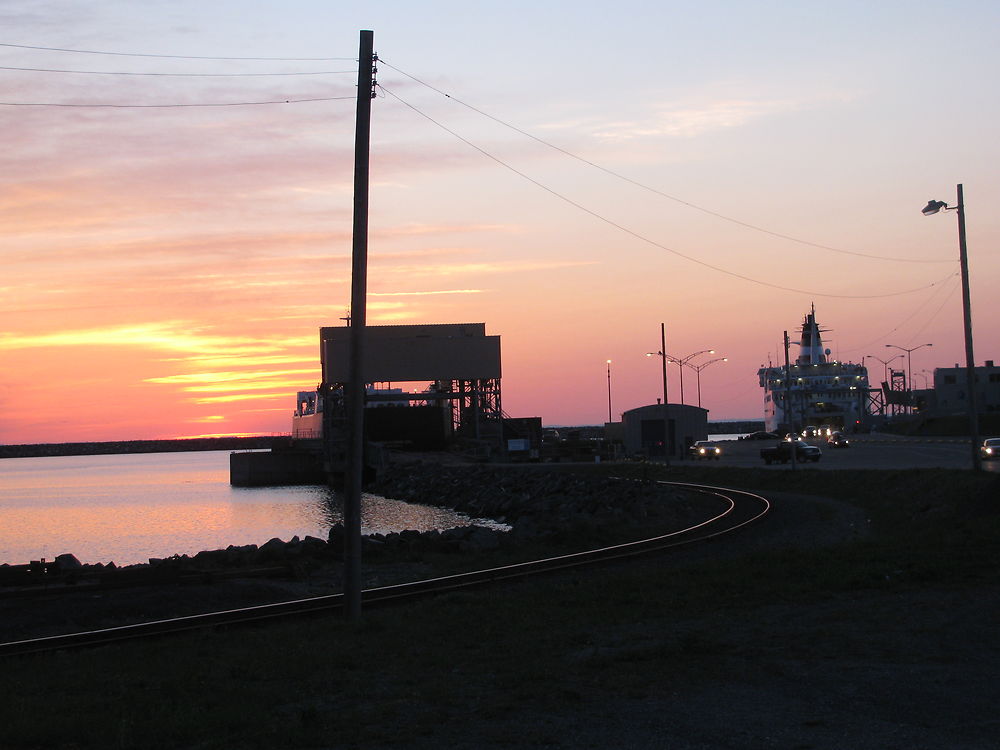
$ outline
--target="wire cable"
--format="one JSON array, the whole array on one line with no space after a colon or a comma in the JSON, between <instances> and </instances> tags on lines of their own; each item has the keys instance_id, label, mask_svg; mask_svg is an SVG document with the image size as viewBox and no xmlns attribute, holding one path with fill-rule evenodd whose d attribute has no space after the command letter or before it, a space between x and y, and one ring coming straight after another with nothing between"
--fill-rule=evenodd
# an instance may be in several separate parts
<instances>
[{"instance_id":1,"label":"wire cable","mask_svg":"<svg viewBox=\"0 0 1000 750\"><path fill-rule=\"evenodd\" d=\"M127 76L153 76L176 77L258 77L281 76L307 76L355 73L357 70L294 72L228 73L191 73L169 72L135 72L78 70L23 67L0 66L0 70L70 74L81 74Z\"/></svg>"},{"instance_id":2,"label":"wire cable","mask_svg":"<svg viewBox=\"0 0 1000 750\"><path fill-rule=\"evenodd\" d=\"M379 83L381 89L404 105L488 158L554 196L583 212L645 243L701 266L729 276L763 286L790 292L822 297L848 299L871 299L893 297L912 293L932 287L951 277L952 273L940 280L916 288L888 293L873 295L850 295L834 294L794 288L772 283L741 274L706 262L683 253L644 236L574 201L513 167L442 124L403 99Z\"/></svg>"},{"instance_id":3,"label":"wire cable","mask_svg":"<svg viewBox=\"0 0 1000 750\"><path fill-rule=\"evenodd\" d=\"M937 289L925 300L919 305L905 318L894 327L885 333L873 339L866 344L843 350L844 353L856 352L867 349L876 344L882 342L887 338L897 331L920 313L926 306L930 304L939 293L946 292L945 300L935 313L931 317L921 330L938 314L957 289L959 285L957 283L953 285L945 284ZM951 280L957 278L959 274L955 272L950 275ZM947 292L950 287L951 292Z\"/></svg>"},{"instance_id":4,"label":"wire cable","mask_svg":"<svg viewBox=\"0 0 1000 750\"><path fill-rule=\"evenodd\" d=\"M639 188L719 219L756 231L789 241L816 248L853 256L892 262L919 263L950 263L950 260L932 260L891 257L847 250L806 240L751 224L689 202L651 187L555 145L473 106L394 66L380 58L382 65L391 69L459 104L491 120L562 154Z\"/></svg>"},{"instance_id":5,"label":"wire cable","mask_svg":"<svg viewBox=\"0 0 1000 750\"><path fill-rule=\"evenodd\" d=\"M939 306L924 323L923 325L911 334L908 343L912 343L937 317L960 289L961 283L955 283L949 292Z\"/></svg>"},{"instance_id":6,"label":"wire cable","mask_svg":"<svg viewBox=\"0 0 1000 750\"><path fill-rule=\"evenodd\" d=\"M155 104L117 104L83 103L22 102L0 102L0 106L21 107L87 108L137 109L148 108L198 108L221 107L255 106L285 104L293 104L332 101L339 100L355 100L356 96L350 96L260 101L217 103L177 103Z\"/></svg>"},{"instance_id":7,"label":"wire cable","mask_svg":"<svg viewBox=\"0 0 1000 750\"><path fill-rule=\"evenodd\" d=\"M314 57L308 58L286 57L238 57L216 56L178 55L87 50L6 43L0 43L0 47L83 54L171 59L219 60L238 61L307 61L311 62L344 61L356 61L357 57Z\"/></svg>"}]
</instances>

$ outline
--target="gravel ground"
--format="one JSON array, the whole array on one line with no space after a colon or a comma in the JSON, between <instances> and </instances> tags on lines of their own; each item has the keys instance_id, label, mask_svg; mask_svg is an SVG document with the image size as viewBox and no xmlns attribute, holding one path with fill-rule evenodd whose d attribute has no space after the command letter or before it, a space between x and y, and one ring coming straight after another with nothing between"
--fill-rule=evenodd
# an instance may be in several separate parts
<instances>
[{"instance_id":1,"label":"gravel ground","mask_svg":"<svg viewBox=\"0 0 1000 750\"><path fill-rule=\"evenodd\" d=\"M608 658L607 649L642 648L643 643L708 630L724 655L699 674L697 669L625 695L609 695L606 690L580 688L580 695L564 709L535 714L528 711L506 719L473 722L449 731L448 747L665 748L688 750L715 748L808 748L868 750L939 748L984 750L997 747L1000 721L997 717L999 653L995 638L1000 619L998 589L967 592L930 591L891 597L840 597L809 607L770 606L747 613L747 619L720 631L718 621L676 619L665 634L653 628L599 634L593 653L578 658ZM439 745L440 737L407 746L421 749Z\"/></svg>"},{"instance_id":2,"label":"gravel ground","mask_svg":"<svg viewBox=\"0 0 1000 750\"><path fill-rule=\"evenodd\" d=\"M594 683L567 685L554 675L550 689L559 694L541 710L514 700L511 712L471 710L449 718L447 725L417 740L403 728L434 709L415 696L411 705L393 711L406 743L367 744L368 748L591 748L830 748L854 750L944 748L955 750L997 748L1000 734L1000 590L996 586L939 588L890 593L871 592L833 595L807 605L774 603L737 610L739 617L689 616L679 612L667 622L623 622L595 633L587 647L566 647L566 664L593 663L595 676L606 666L625 671L632 656L661 648L681 655L677 662L664 664L662 680L652 684L620 683L597 676ZM123 623L138 613L179 614L328 592L337 573L331 569L306 581L244 580L150 591L129 590L74 595L75 599L0 600L0 639ZM722 541L669 553L661 561L682 573L685 566L713 558L736 558L758 549L786 546L821 547L865 536L868 520L854 507L828 499L770 493L775 509L766 520ZM457 673L455 690L489 691L490 676ZM368 573L381 581L422 571L394 569ZM691 656L685 655L684 643L693 644Z\"/></svg>"},{"instance_id":3,"label":"gravel ground","mask_svg":"<svg viewBox=\"0 0 1000 750\"><path fill-rule=\"evenodd\" d=\"M667 748L675 750L730 748L808 748L840 750L990 749L1000 747L1000 641L1000 588L985 587L836 595L808 605L771 604L742 611L740 617L675 617L669 622L632 623L595 633L587 649L567 652L565 659L627 669L630 658L691 641L697 654L677 665L665 664L662 682L618 689L598 679L593 685L552 683L567 696L543 712L526 709L501 717L472 712L467 721L453 720L446 731L405 746L419 750L445 745L451 748ZM823 498L771 494L775 509L767 521L727 541L678 553L671 559L681 572L685 564L721 555L737 557L754 549L782 545L816 547L864 536L868 522L856 508ZM461 675L466 690L476 676Z\"/></svg>"}]
</instances>

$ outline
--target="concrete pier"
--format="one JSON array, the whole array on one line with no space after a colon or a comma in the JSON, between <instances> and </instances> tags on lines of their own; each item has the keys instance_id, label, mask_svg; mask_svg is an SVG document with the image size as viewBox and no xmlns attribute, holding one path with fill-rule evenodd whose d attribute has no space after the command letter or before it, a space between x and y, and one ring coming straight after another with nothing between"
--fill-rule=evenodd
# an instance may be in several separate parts
<instances>
[{"instance_id":1,"label":"concrete pier","mask_svg":"<svg viewBox=\"0 0 1000 750\"><path fill-rule=\"evenodd\" d=\"M327 478L324 471L322 457L318 453L289 451L260 451L230 453L230 482L232 486L249 487L312 484L327 484Z\"/></svg>"}]
</instances>

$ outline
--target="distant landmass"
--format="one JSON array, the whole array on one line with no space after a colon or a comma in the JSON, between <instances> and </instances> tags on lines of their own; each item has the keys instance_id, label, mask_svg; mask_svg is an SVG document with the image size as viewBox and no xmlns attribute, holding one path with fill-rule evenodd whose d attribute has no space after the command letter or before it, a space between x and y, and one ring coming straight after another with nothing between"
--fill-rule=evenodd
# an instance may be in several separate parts
<instances>
[{"instance_id":1,"label":"distant landmass","mask_svg":"<svg viewBox=\"0 0 1000 750\"><path fill-rule=\"evenodd\" d=\"M11 445L0 445L0 458L141 453L225 450L240 450L269 449L289 442L289 438L280 436L257 436L247 437L194 438L171 440L141 440Z\"/></svg>"},{"instance_id":2,"label":"distant landmass","mask_svg":"<svg viewBox=\"0 0 1000 750\"><path fill-rule=\"evenodd\" d=\"M11 445L0 445L0 459L5 458L142 453L197 451L273 449L287 446L292 440L287 436L256 436L252 437L229 437L164 440L139 440L92 442L81 442ZM710 434L737 434L763 430L763 420L708 422L708 429ZM603 426L577 427L560 429L591 431L596 435L603 434Z\"/></svg>"},{"instance_id":3,"label":"distant landmass","mask_svg":"<svg viewBox=\"0 0 1000 750\"><path fill-rule=\"evenodd\" d=\"M739 434L755 432L764 430L764 422L762 418L758 420L732 420L726 421L708 422L708 431L712 434Z\"/></svg>"}]
</instances>

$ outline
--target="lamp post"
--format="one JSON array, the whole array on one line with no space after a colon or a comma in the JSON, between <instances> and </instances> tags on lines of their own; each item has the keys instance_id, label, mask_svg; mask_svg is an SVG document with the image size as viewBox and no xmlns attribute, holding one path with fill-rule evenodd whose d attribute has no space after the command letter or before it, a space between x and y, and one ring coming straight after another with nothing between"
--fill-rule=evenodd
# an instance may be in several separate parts
<instances>
[{"instance_id":1,"label":"lamp post","mask_svg":"<svg viewBox=\"0 0 1000 750\"><path fill-rule=\"evenodd\" d=\"M702 404L701 401L700 374L701 371L710 365L717 362L724 362L729 360L725 357L720 357L705 362L698 365L688 364L687 366L695 370L697 377L698 406L700 409Z\"/></svg>"},{"instance_id":2,"label":"lamp post","mask_svg":"<svg viewBox=\"0 0 1000 750\"><path fill-rule=\"evenodd\" d=\"M703 350L692 353L683 358L666 355L667 359L678 364L680 375L680 401L681 405L684 405L683 369L685 365L688 365L689 361L695 357L707 353L714 354L715 350L710 349L708 350Z\"/></svg>"},{"instance_id":3,"label":"lamp post","mask_svg":"<svg viewBox=\"0 0 1000 750\"><path fill-rule=\"evenodd\" d=\"M612 360L608 359L607 362L607 371L608 393L608 423L612 423L612 402L611 379L611 364Z\"/></svg>"},{"instance_id":4,"label":"lamp post","mask_svg":"<svg viewBox=\"0 0 1000 750\"><path fill-rule=\"evenodd\" d=\"M665 324L661 322L661 349L657 352L647 352L646 357L657 356L661 357L662 371L662 405L664 434L663 438L664 454L664 465L669 467L669 425L668 418L669 414L668 407L668 390L667 369L666 365L668 357L665 351Z\"/></svg>"},{"instance_id":5,"label":"lamp post","mask_svg":"<svg viewBox=\"0 0 1000 750\"><path fill-rule=\"evenodd\" d=\"M884 360L876 356L872 355L865 355L865 357L869 357L875 359L880 362L884 365L884 370L883 381L886 382L888 381L888 364L898 358L902 357L904 354L897 354L887 360Z\"/></svg>"},{"instance_id":6,"label":"lamp post","mask_svg":"<svg viewBox=\"0 0 1000 750\"><path fill-rule=\"evenodd\" d=\"M927 343L911 348L907 348L896 345L886 344L886 348L896 348L905 352L907 356L907 389L908 393L912 393L912 384L911 380L912 376L911 361L911 356L912 352L924 347L934 346L932 343ZM907 404L910 409L912 414L912 405Z\"/></svg>"},{"instance_id":7,"label":"lamp post","mask_svg":"<svg viewBox=\"0 0 1000 750\"><path fill-rule=\"evenodd\" d=\"M888 364L898 358L902 358L903 354L898 354L886 360L880 358L874 355L866 355L864 356L873 358L882 363L884 367L883 380L883 384L887 383L889 378L888 373ZM885 416L887 411L886 406L885 399L883 398L881 415Z\"/></svg>"},{"instance_id":8,"label":"lamp post","mask_svg":"<svg viewBox=\"0 0 1000 750\"><path fill-rule=\"evenodd\" d=\"M970 289L966 237L965 211L963 185L957 184L957 206L948 206L944 201L930 200L922 210L923 215L928 216L936 214L941 210L957 210L958 225L960 264L963 298L963 319L966 357L967 403L973 468L976 472L983 470L979 452L978 415L975 386L975 365L971 316Z\"/></svg>"}]
</instances>

